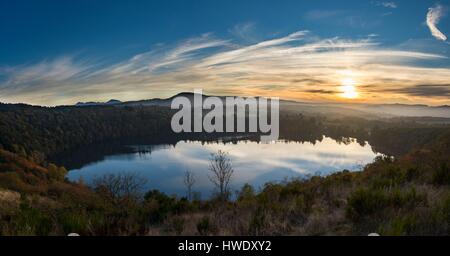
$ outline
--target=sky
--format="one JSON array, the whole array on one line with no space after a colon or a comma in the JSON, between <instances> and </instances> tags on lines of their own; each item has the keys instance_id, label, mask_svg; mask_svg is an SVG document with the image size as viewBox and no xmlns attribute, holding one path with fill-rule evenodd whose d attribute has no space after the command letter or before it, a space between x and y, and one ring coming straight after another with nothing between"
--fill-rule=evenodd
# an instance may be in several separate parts
<instances>
[{"instance_id":1,"label":"sky","mask_svg":"<svg viewBox=\"0 0 450 256\"><path fill-rule=\"evenodd\" d=\"M442 105L450 105L450 26L450 1L423 0L369 1L356 0L342 1L267 1L263 0L221 1L182 0L148 1L81 0L73 1L49 1L0 0L0 102L55 106L75 103L80 101L135 100L171 96L177 93L202 89L205 94L278 97L293 100L319 102L392 103Z\"/></svg>"}]
</instances>

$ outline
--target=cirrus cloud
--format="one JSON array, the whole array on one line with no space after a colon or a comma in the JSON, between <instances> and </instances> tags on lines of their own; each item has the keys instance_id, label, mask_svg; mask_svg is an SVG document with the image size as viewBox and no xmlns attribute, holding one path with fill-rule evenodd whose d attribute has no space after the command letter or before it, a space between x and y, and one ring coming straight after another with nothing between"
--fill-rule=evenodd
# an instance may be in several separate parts
<instances>
[{"instance_id":1,"label":"cirrus cloud","mask_svg":"<svg viewBox=\"0 0 450 256\"><path fill-rule=\"evenodd\" d=\"M428 11L426 18L426 23L431 33L435 38L439 40L445 41L447 40L447 36L440 31L437 27L437 25L442 17L445 15L444 7L438 4L434 6L429 8Z\"/></svg>"},{"instance_id":2,"label":"cirrus cloud","mask_svg":"<svg viewBox=\"0 0 450 256\"><path fill-rule=\"evenodd\" d=\"M447 86L450 69L443 67L435 67L425 64L448 59L444 55L384 46L371 37L361 39L327 38L319 38L306 31L298 31L285 36L244 44L237 44L231 39L220 39L211 34L185 40L173 46L157 48L105 66L68 56L32 64L0 69L0 75L6 78L0 81L0 102L21 102L44 105L74 104L78 101L103 101L113 98L124 100L135 100L157 97L167 97L182 91L191 91L197 88L203 89L205 93L222 95L226 94L262 96L276 96L288 99L319 101L338 101L338 87L343 79L350 78L355 79L362 101L374 103L379 102L423 103L428 104L450 104L449 98L435 96L439 89L421 86L411 89L424 84ZM434 92L427 95L426 90Z\"/></svg>"},{"instance_id":3,"label":"cirrus cloud","mask_svg":"<svg viewBox=\"0 0 450 256\"><path fill-rule=\"evenodd\" d=\"M393 2L386 2L374 1L376 2L372 2L377 6L382 6L382 7L394 9L398 7L397 3Z\"/></svg>"}]
</instances>

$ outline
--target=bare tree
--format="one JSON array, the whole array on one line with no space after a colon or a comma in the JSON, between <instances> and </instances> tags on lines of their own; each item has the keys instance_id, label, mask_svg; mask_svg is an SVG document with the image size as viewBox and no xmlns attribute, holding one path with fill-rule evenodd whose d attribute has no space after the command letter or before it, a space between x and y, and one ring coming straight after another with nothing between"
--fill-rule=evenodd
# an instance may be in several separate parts
<instances>
[{"instance_id":1,"label":"bare tree","mask_svg":"<svg viewBox=\"0 0 450 256\"><path fill-rule=\"evenodd\" d=\"M218 195L220 199L224 200L228 199L230 193L229 188L230 181L234 171L231 164L231 161L226 152L220 150L216 153L211 155L209 170L211 171L212 175L209 176L210 181L214 184L218 191Z\"/></svg>"},{"instance_id":2,"label":"bare tree","mask_svg":"<svg viewBox=\"0 0 450 256\"><path fill-rule=\"evenodd\" d=\"M187 198L189 201L192 200L192 190L193 186L195 183L196 182L194 174L188 170L186 170L184 178L184 183L187 189Z\"/></svg>"},{"instance_id":3,"label":"bare tree","mask_svg":"<svg viewBox=\"0 0 450 256\"><path fill-rule=\"evenodd\" d=\"M105 196L107 196L111 198L113 202L118 203L126 202L131 200L136 201L141 199L143 189L148 180L134 173L120 173L118 174L111 174L105 175L95 179L94 182L95 189L100 192Z\"/></svg>"}]
</instances>

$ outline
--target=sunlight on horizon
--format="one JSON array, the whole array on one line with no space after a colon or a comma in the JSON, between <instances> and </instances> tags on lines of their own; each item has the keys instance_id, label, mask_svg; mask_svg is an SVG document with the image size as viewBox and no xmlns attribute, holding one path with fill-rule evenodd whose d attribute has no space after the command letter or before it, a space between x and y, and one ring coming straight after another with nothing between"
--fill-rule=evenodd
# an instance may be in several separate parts
<instances>
[{"instance_id":1,"label":"sunlight on horizon","mask_svg":"<svg viewBox=\"0 0 450 256\"><path fill-rule=\"evenodd\" d=\"M346 78L342 80L340 88L341 92L340 96L344 98L350 99L354 99L359 97L359 93L357 91L356 86L356 82L354 79L350 78Z\"/></svg>"}]
</instances>

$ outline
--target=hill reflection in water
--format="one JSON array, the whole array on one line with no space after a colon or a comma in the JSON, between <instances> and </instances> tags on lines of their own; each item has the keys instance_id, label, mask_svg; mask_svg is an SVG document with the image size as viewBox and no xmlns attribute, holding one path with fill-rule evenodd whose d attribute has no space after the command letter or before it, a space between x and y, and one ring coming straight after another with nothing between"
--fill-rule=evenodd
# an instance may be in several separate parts
<instances>
[{"instance_id":1,"label":"hill reflection in water","mask_svg":"<svg viewBox=\"0 0 450 256\"><path fill-rule=\"evenodd\" d=\"M77 180L81 178L89 184L96 177L111 173L132 172L148 180L146 190L157 189L169 194L185 195L185 189L183 183L183 176L186 170L193 172L196 178L194 190L201 193L203 197L210 195L213 188L208 178L209 155L219 150L223 150L229 153L235 171L232 181L233 190L238 189L247 182L257 188L267 182L279 182L289 178L295 178L318 174L325 175L346 169L356 172L362 166L372 161L376 156L369 144L362 145L353 140L347 140L338 142L328 137L323 137L323 139L314 143L308 142L295 142L279 141L268 144L259 143L255 141L246 140L234 141L233 143L189 141L180 141L173 144L121 146L126 152L107 154L100 160L72 169L67 176L71 180Z\"/></svg>"}]
</instances>

